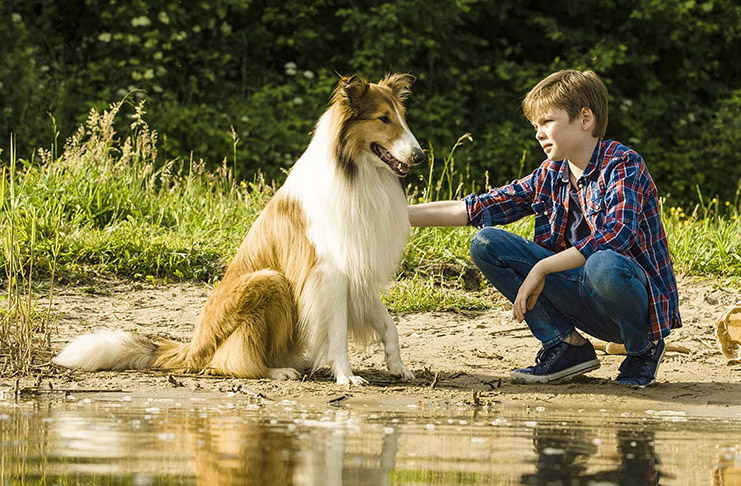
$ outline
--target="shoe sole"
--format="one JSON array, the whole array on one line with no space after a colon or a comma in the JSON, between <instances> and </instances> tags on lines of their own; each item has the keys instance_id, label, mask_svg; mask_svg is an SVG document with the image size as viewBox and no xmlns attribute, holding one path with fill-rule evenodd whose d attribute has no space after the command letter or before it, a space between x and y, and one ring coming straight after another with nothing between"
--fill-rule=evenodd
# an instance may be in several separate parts
<instances>
[{"instance_id":1,"label":"shoe sole","mask_svg":"<svg viewBox=\"0 0 741 486\"><path fill-rule=\"evenodd\" d=\"M559 372L548 375L534 375L519 373L513 370L510 375L512 381L516 381L530 383L547 383L559 380L564 380L578 376L600 368L600 362L596 359L595 359L570 367Z\"/></svg>"}]
</instances>

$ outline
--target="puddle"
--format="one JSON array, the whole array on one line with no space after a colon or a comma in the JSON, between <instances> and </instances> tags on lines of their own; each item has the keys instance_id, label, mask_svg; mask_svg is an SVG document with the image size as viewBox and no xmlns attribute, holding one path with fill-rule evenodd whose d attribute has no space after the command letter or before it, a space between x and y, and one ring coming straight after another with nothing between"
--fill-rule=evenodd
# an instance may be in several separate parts
<instances>
[{"instance_id":1,"label":"puddle","mask_svg":"<svg viewBox=\"0 0 741 486\"><path fill-rule=\"evenodd\" d=\"M0 400L1 484L122 484L145 485L195 484L210 485L249 484L272 485L379 485L388 484L439 485L476 484L597 485L688 484L741 485L741 415L731 409L727 417L707 418L670 410L645 410L622 413L604 409L561 410L546 406L493 405L476 409L440 402L364 403L350 399L316 403L276 402L240 395L145 398L113 393L22 401Z\"/></svg>"}]
</instances>

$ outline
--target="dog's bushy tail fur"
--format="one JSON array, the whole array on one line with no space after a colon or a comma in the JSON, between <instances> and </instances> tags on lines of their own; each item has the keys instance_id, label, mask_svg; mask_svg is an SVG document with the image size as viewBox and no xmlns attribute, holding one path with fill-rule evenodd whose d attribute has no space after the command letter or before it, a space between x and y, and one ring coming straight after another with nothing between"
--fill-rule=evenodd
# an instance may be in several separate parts
<instances>
[{"instance_id":1,"label":"dog's bushy tail fur","mask_svg":"<svg viewBox=\"0 0 741 486\"><path fill-rule=\"evenodd\" d=\"M88 371L139 369L181 370L185 372L200 372L206 370L211 374L226 375L248 378L262 378L270 375L270 368L302 367L303 349L297 325L297 312L290 284L282 274L273 270L264 269L231 278L225 278L209 297L205 310L199 318L192 341L185 343L157 337L151 338L138 334L115 330L106 330L80 337L72 341L52 362L60 366Z\"/></svg>"},{"instance_id":2,"label":"dog's bushy tail fur","mask_svg":"<svg viewBox=\"0 0 741 486\"><path fill-rule=\"evenodd\" d=\"M97 333L81 336L70 343L59 355L52 359L53 363L64 367L81 369L86 371L107 370L146 369L151 367L155 360L159 349L159 345L145 336L118 330L106 330Z\"/></svg>"}]
</instances>

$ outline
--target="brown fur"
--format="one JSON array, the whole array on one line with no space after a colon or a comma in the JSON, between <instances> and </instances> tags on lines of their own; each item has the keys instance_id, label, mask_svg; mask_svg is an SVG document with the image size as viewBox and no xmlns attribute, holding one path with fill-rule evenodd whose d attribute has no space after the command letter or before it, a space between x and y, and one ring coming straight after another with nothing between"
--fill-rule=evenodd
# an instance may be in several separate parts
<instances>
[{"instance_id":1,"label":"brown fur","mask_svg":"<svg viewBox=\"0 0 741 486\"><path fill-rule=\"evenodd\" d=\"M211 293L197 321L192 341L188 344L161 339L154 367L185 370L249 378L267 377L272 368L301 368L304 345L298 323L298 303L305 283L317 261L315 249L307 237L307 220L298 202L279 192L269 203L250 229L223 279ZM413 75L388 75L376 85L356 76L341 79L333 95L330 114L337 138L331 141L342 172L352 181L357 169L355 163L363 147L368 147L371 141L381 144L390 144L406 130L400 120L404 113L403 100L410 84L414 81Z\"/></svg>"},{"instance_id":2,"label":"brown fur","mask_svg":"<svg viewBox=\"0 0 741 486\"><path fill-rule=\"evenodd\" d=\"M184 343L161 340L155 366L169 369L176 368L249 378L265 377L268 368L297 365L282 358L298 360L303 347L296 324L298 312L296 302L306 279L316 260L314 248L306 236L306 220L298 204L286 197L276 196L269 203L253 225L228 268L223 279L211 293L197 321L192 342Z\"/></svg>"},{"instance_id":3,"label":"brown fur","mask_svg":"<svg viewBox=\"0 0 741 486\"><path fill-rule=\"evenodd\" d=\"M335 121L340 128L336 146L337 157L341 167L349 178L353 179L356 172L355 162L363 146L367 147L371 139L383 145L397 138L404 129L398 124L395 110L403 116L405 112L402 101L406 98L409 88L416 78L407 74L392 74L385 77L377 84L369 83L359 76L343 77L333 94L331 104L337 111L339 119ZM385 115L393 122L386 126L378 119Z\"/></svg>"}]
</instances>

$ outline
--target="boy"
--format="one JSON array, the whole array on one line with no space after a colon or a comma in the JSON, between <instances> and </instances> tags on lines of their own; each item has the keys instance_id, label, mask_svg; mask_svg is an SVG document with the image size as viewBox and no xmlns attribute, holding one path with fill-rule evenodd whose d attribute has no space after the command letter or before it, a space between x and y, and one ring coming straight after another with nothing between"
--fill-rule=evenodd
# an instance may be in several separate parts
<instances>
[{"instance_id":1,"label":"boy","mask_svg":"<svg viewBox=\"0 0 741 486\"><path fill-rule=\"evenodd\" d=\"M468 224L482 228L474 237L470 247L473 261L492 284L513 303L513 315L519 321L525 320L534 336L543 343L534 365L510 372L514 381L546 382L573 377L597 369L600 365L591 343L576 330L606 341L624 343L628 355L620 366L617 383L641 387L654 384L665 349L664 340L672 328L681 327L676 282L661 221L656 188L641 155L617 142L603 139L608 119L608 98L606 86L593 71L562 70L543 79L524 97L523 112L536 129L536 137L548 158L530 175L479 196L471 194L462 201L442 201L408 207L411 226L460 226ZM533 242L491 226L509 223L535 213L535 233Z\"/></svg>"}]
</instances>

